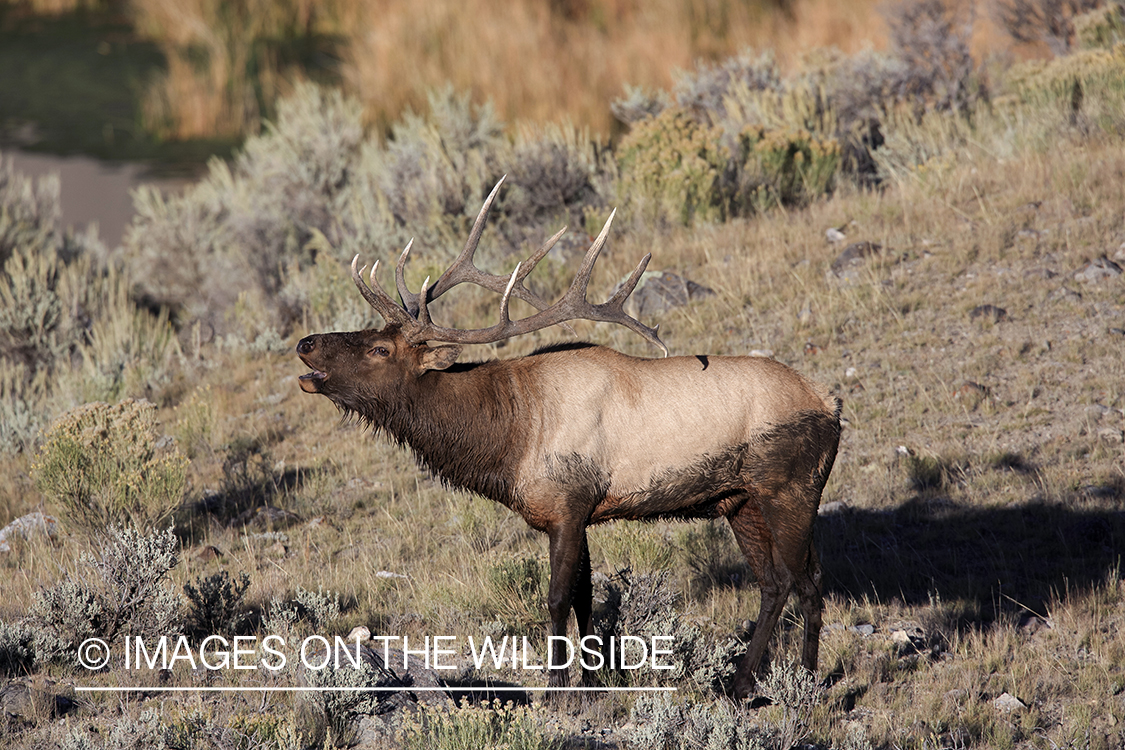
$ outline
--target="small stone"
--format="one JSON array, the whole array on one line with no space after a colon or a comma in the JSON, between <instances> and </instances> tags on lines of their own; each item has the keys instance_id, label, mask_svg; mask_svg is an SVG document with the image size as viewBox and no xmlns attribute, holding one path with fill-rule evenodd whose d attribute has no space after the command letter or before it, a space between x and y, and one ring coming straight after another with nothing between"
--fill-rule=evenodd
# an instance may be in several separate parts
<instances>
[{"instance_id":1,"label":"small stone","mask_svg":"<svg viewBox=\"0 0 1125 750\"><path fill-rule=\"evenodd\" d=\"M841 513L846 510L846 505L840 501L833 501L821 505L818 510L818 515L822 516Z\"/></svg>"},{"instance_id":2,"label":"small stone","mask_svg":"<svg viewBox=\"0 0 1125 750\"><path fill-rule=\"evenodd\" d=\"M869 624L861 624L849 628L849 630L862 636L871 636L875 631L874 625Z\"/></svg>"},{"instance_id":3,"label":"small stone","mask_svg":"<svg viewBox=\"0 0 1125 750\"><path fill-rule=\"evenodd\" d=\"M1088 406L1083 410L1087 418L1092 421L1098 421L1113 412L1110 408L1100 404L1093 404Z\"/></svg>"},{"instance_id":4,"label":"small stone","mask_svg":"<svg viewBox=\"0 0 1125 750\"><path fill-rule=\"evenodd\" d=\"M1122 276L1122 267L1104 255L1092 261L1074 275L1074 279L1092 284Z\"/></svg>"},{"instance_id":5,"label":"small stone","mask_svg":"<svg viewBox=\"0 0 1125 750\"><path fill-rule=\"evenodd\" d=\"M201 548L195 558L203 562L219 559L223 557L223 552L213 545L208 545Z\"/></svg>"},{"instance_id":6,"label":"small stone","mask_svg":"<svg viewBox=\"0 0 1125 750\"><path fill-rule=\"evenodd\" d=\"M263 550L264 554L270 557L279 558L283 558L287 556L288 552L288 548L281 542L277 542Z\"/></svg>"},{"instance_id":7,"label":"small stone","mask_svg":"<svg viewBox=\"0 0 1125 750\"><path fill-rule=\"evenodd\" d=\"M384 570L380 570L375 573L375 578L390 579L405 579L409 577L406 575Z\"/></svg>"},{"instance_id":8,"label":"small stone","mask_svg":"<svg viewBox=\"0 0 1125 750\"><path fill-rule=\"evenodd\" d=\"M1008 315L1007 311L1003 308L990 304L984 304L976 307L971 310L969 314L970 320L975 320L979 318L989 320L994 323L997 323L1007 319Z\"/></svg>"},{"instance_id":9,"label":"small stone","mask_svg":"<svg viewBox=\"0 0 1125 750\"><path fill-rule=\"evenodd\" d=\"M1108 428L1101 428L1098 432L1099 439L1110 444L1121 444L1125 443L1125 433L1119 429L1106 427Z\"/></svg>"},{"instance_id":10,"label":"small stone","mask_svg":"<svg viewBox=\"0 0 1125 750\"><path fill-rule=\"evenodd\" d=\"M832 244L842 244L846 239L846 235L838 229L834 227L831 227L826 230L825 235L827 241Z\"/></svg>"},{"instance_id":11,"label":"small stone","mask_svg":"<svg viewBox=\"0 0 1125 750\"><path fill-rule=\"evenodd\" d=\"M774 356L774 352L769 349L752 349L748 354L748 356L755 357L771 358Z\"/></svg>"},{"instance_id":12,"label":"small stone","mask_svg":"<svg viewBox=\"0 0 1125 750\"><path fill-rule=\"evenodd\" d=\"M992 705L998 709L1005 712L1010 713L1022 710L1028 707L1022 701L1006 692L992 700Z\"/></svg>"},{"instance_id":13,"label":"small stone","mask_svg":"<svg viewBox=\"0 0 1125 750\"><path fill-rule=\"evenodd\" d=\"M1081 293L1066 287L1061 287L1048 295L1048 299L1054 301L1081 302L1083 298Z\"/></svg>"},{"instance_id":14,"label":"small stone","mask_svg":"<svg viewBox=\"0 0 1125 750\"><path fill-rule=\"evenodd\" d=\"M891 637L892 642L903 645L911 644L911 638L907 631L900 629L892 630Z\"/></svg>"},{"instance_id":15,"label":"small stone","mask_svg":"<svg viewBox=\"0 0 1125 750\"><path fill-rule=\"evenodd\" d=\"M26 540L40 534L51 540L58 539L58 521L53 517L37 511L17 518L0 530L0 552L10 552L10 546L8 540L18 537Z\"/></svg>"},{"instance_id":16,"label":"small stone","mask_svg":"<svg viewBox=\"0 0 1125 750\"><path fill-rule=\"evenodd\" d=\"M863 265L867 257L877 253L883 249L881 245L867 241L849 244L831 264L831 271L838 277L845 277L847 273Z\"/></svg>"},{"instance_id":17,"label":"small stone","mask_svg":"<svg viewBox=\"0 0 1125 750\"><path fill-rule=\"evenodd\" d=\"M345 642L352 643L359 641L361 643L371 639L371 632L366 626L355 626L348 634L345 638Z\"/></svg>"}]
</instances>

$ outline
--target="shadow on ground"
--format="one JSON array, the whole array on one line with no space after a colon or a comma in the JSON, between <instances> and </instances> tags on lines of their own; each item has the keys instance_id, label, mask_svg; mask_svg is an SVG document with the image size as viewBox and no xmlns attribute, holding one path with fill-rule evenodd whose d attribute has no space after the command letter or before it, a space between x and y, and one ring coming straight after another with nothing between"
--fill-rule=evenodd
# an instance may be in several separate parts
<instances>
[{"instance_id":1,"label":"shadow on ground","mask_svg":"<svg viewBox=\"0 0 1125 750\"><path fill-rule=\"evenodd\" d=\"M1031 610L1042 615L1051 600L1091 590L1110 576L1121 576L1120 562L1125 543L1125 494L1120 487L1101 488L1097 509L1083 508L1083 498L990 508L964 507L940 497L916 497L895 508L880 510L846 509L821 516L816 534L825 576L825 591L851 599L898 600L910 605L923 604L937 596L946 601L959 600L974 604L980 621L991 621L1003 612Z\"/></svg>"}]
</instances>

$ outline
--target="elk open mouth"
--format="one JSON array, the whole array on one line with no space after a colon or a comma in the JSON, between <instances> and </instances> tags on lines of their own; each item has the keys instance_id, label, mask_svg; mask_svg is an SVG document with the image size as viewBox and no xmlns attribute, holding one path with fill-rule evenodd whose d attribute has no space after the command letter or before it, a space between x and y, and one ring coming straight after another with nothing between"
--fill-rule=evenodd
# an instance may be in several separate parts
<instances>
[{"instance_id":1,"label":"elk open mouth","mask_svg":"<svg viewBox=\"0 0 1125 750\"><path fill-rule=\"evenodd\" d=\"M328 378L328 373L317 370L299 376L299 384L303 391L310 393L316 393L319 389L319 384Z\"/></svg>"}]
</instances>

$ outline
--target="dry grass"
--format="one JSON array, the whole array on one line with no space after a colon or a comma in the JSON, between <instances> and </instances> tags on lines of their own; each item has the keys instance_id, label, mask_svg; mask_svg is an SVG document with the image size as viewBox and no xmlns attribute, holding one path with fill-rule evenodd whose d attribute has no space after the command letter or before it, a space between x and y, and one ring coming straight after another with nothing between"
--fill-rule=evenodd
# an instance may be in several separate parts
<instances>
[{"instance_id":1,"label":"dry grass","mask_svg":"<svg viewBox=\"0 0 1125 750\"><path fill-rule=\"evenodd\" d=\"M1099 135L1060 106L1055 110L980 112L973 130L928 120L906 131L892 175L882 190L841 189L799 211L780 210L721 225L615 233L595 275L593 297L605 294L643 252L653 252L652 270L676 270L718 293L662 316L660 331L674 353L740 354L763 348L844 396L847 427L817 529L828 597L820 672L827 693L812 715L810 741L825 747L1119 747L1125 718L1125 593L1119 561L1125 542L1125 397L1120 378L1125 275L1088 283L1074 276L1098 256L1123 258L1125 159L1117 135ZM333 636L363 623L378 635L519 633L541 645L545 610L516 595L497 571L532 569L546 560L546 542L502 507L446 489L423 476L407 451L339 422L325 400L302 394L295 379L304 369L292 354L257 353L195 340L174 376L146 385L164 424L191 457L189 501L176 520L185 547L172 581L178 587L221 569L250 575L247 603L258 613L300 589L339 591L346 610L320 630ZM660 524L603 526L590 531L593 567L602 573L670 571L684 619L717 638L741 630L759 598L724 526ZM0 622L22 618L36 593L77 567L86 542L76 534L52 544L32 539L0 558L5 583ZM110 725L138 713L134 705L102 696L56 723L45 710L1 729L11 745L28 747L56 742L65 727ZM204 704L168 699L165 721L245 726L257 708L279 717L268 731L282 733L293 715L288 697L236 697ZM581 715L542 709L577 744L617 741L628 714L628 700L609 696L589 703ZM0 457L0 523L37 508L57 512L34 490L26 453ZM842 248L825 243L825 228L842 226L851 241L874 241L883 247L848 278L829 270ZM434 314L467 326L485 324L496 313L477 298L449 301ZM626 330L579 325L579 335L642 357L652 352ZM548 331L467 356L517 356L566 335ZM787 610L773 648L775 659L796 654L800 637L798 612ZM120 683L134 676L111 672L93 678L55 665L46 670L65 684ZM905 152L928 139L943 157L919 163ZM256 511L265 505L294 515L269 523ZM685 696L703 705L718 696L686 685ZM1006 693L1025 705L1011 712L993 703ZM179 670L168 678L176 685L193 685L194 675ZM528 684L526 674L507 670L493 676ZM764 725L774 715L764 710L750 719Z\"/></svg>"}]
</instances>

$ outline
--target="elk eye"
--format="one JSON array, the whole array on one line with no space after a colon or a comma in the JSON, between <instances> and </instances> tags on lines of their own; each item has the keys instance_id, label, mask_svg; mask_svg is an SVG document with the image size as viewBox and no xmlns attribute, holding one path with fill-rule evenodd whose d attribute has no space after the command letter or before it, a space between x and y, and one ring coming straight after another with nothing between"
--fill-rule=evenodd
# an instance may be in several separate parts
<instances>
[{"instance_id":1,"label":"elk eye","mask_svg":"<svg viewBox=\"0 0 1125 750\"><path fill-rule=\"evenodd\" d=\"M377 346L372 349L369 354L380 357L388 357L390 354L389 350L385 347L381 346Z\"/></svg>"}]
</instances>

